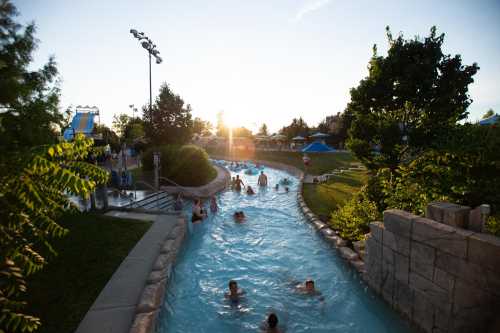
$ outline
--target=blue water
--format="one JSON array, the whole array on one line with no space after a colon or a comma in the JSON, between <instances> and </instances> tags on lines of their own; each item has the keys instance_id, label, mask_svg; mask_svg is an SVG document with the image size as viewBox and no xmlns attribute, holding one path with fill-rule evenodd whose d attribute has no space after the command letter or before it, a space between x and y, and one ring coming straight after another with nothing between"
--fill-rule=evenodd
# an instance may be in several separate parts
<instances>
[{"instance_id":1,"label":"blue water","mask_svg":"<svg viewBox=\"0 0 500 333\"><path fill-rule=\"evenodd\" d=\"M274 310L278 315L280 326L288 332L410 332L408 325L361 282L358 274L347 265L304 219L298 209L296 195L298 180L283 172L266 168L270 186L267 190L260 188L254 196L226 191L218 196L219 212L197 225L189 222L189 240L178 260L168 288L157 332L256 332L269 312ZM293 287L294 281L303 281L307 278L314 279L318 290L323 294L324 301L297 293ZM240 288L246 290L246 296L239 304L233 305L223 297L230 279L236 280ZM271 187L284 177L293 178L289 193L285 193L282 185L278 192ZM244 224L236 224L231 215L237 210L243 210L248 218ZM236 173L256 190L257 176L246 175L242 172Z\"/></svg>"}]
</instances>

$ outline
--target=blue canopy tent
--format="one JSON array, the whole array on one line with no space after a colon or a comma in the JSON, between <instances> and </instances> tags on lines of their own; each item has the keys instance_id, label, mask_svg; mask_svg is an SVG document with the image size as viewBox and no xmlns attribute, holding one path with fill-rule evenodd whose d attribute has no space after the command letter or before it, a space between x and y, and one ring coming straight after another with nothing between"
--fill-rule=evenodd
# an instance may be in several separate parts
<instances>
[{"instance_id":1,"label":"blue canopy tent","mask_svg":"<svg viewBox=\"0 0 500 333\"><path fill-rule=\"evenodd\" d=\"M336 150L335 149L321 142L317 141L314 142L308 145L301 150L304 153L314 153L329 152L333 152Z\"/></svg>"},{"instance_id":2,"label":"blue canopy tent","mask_svg":"<svg viewBox=\"0 0 500 333\"><path fill-rule=\"evenodd\" d=\"M492 116L487 118L480 121L479 120L479 124L485 126L489 125L493 125L499 122L500 122L500 115L496 114Z\"/></svg>"}]
</instances>

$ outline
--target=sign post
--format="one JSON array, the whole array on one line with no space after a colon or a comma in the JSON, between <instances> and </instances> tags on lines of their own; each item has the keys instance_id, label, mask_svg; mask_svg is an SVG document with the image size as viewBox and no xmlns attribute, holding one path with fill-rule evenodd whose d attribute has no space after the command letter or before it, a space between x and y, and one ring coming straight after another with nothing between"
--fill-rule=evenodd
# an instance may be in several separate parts
<instances>
[{"instance_id":1,"label":"sign post","mask_svg":"<svg viewBox=\"0 0 500 333\"><path fill-rule=\"evenodd\" d=\"M161 163L161 158L160 160L161 155L160 152L154 152L153 154L154 174L154 186L158 191L159 189L159 182Z\"/></svg>"}]
</instances>

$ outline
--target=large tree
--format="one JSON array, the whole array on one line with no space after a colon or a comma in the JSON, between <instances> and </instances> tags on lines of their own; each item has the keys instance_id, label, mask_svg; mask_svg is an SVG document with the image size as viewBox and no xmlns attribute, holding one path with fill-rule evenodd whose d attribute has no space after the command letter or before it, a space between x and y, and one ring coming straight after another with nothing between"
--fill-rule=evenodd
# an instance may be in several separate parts
<instances>
[{"instance_id":1,"label":"large tree","mask_svg":"<svg viewBox=\"0 0 500 333\"><path fill-rule=\"evenodd\" d=\"M164 83L160 89L159 95L156 99L154 104L151 109L143 107L143 117L145 124L145 134L148 141L156 145L165 144L183 144L187 142L191 139L193 123L191 113L191 107L188 103L186 106L182 98L171 90L168 84Z\"/></svg>"},{"instance_id":2,"label":"large tree","mask_svg":"<svg viewBox=\"0 0 500 333\"><path fill-rule=\"evenodd\" d=\"M285 135L286 136L288 140L290 140L294 137L299 135L304 137L308 135L309 133L309 128L306 122L300 117L298 119L294 118L291 123L290 125L284 127L280 130L281 134Z\"/></svg>"},{"instance_id":3,"label":"large tree","mask_svg":"<svg viewBox=\"0 0 500 333\"><path fill-rule=\"evenodd\" d=\"M199 134L197 135L207 136L211 134L211 130L213 129L213 125L208 121L206 121L198 117L195 117L193 121L193 134Z\"/></svg>"},{"instance_id":4,"label":"large tree","mask_svg":"<svg viewBox=\"0 0 500 333\"><path fill-rule=\"evenodd\" d=\"M264 136L268 136L269 135L267 126L264 122L260 128L259 127L258 135Z\"/></svg>"},{"instance_id":5,"label":"large tree","mask_svg":"<svg viewBox=\"0 0 500 333\"><path fill-rule=\"evenodd\" d=\"M19 14L14 6L9 0L0 0L0 143L0 156L8 156L10 151L19 151L35 145L55 142L60 132L60 127L63 116L58 110L59 96L59 90L56 83L57 69L53 57L40 70L31 70L29 65L33 57L33 53L37 46L37 41L35 37L35 27L33 23L24 28L13 19Z\"/></svg>"},{"instance_id":6,"label":"large tree","mask_svg":"<svg viewBox=\"0 0 500 333\"><path fill-rule=\"evenodd\" d=\"M386 167L393 169L407 156L412 156L426 148L436 148L449 130L454 128L459 121L467 117L467 108L472 101L468 93L468 85L473 82L472 78L479 68L475 63L470 66L463 65L460 55L445 55L441 49L444 39L444 34L436 35L436 28L432 27L428 37L405 40L402 35L394 39L388 27L387 32L389 47L387 56L378 56L376 44L373 49L373 55L368 65L369 75L361 81L358 87L351 89L351 98L345 113L352 118L349 146L359 159L371 169Z\"/></svg>"}]
</instances>

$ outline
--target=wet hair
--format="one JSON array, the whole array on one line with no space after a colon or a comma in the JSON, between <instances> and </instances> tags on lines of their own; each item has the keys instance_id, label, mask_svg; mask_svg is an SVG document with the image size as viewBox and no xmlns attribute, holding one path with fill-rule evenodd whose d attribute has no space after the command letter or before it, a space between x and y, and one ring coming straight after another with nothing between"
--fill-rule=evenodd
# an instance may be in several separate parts
<instances>
[{"instance_id":1,"label":"wet hair","mask_svg":"<svg viewBox=\"0 0 500 333\"><path fill-rule=\"evenodd\" d=\"M268 317L267 322L270 328L276 328L278 323L278 318L276 314L274 313L270 313Z\"/></svg>"},{"instance_id":2,"label":"wet hair","mask_svg":"<svg viewBox=\"0 0 500 333\"><path fill-rule=\"evenodd\" d=\"M234 280L230 280L228 284L228 286L230 289L232 285L236 286L237 288L237 282Z\"/></svg>"},{"instance_id":3,"label":"wet hair","mask_svg":"<svg viewBox=\"0 0 500 333\"><path fill-rule=\"evenodd\" d=\"M314 285L314 281L311 279L307 279L305 282L306 285L310 284Z\"/></svg>"}]
</instances>

